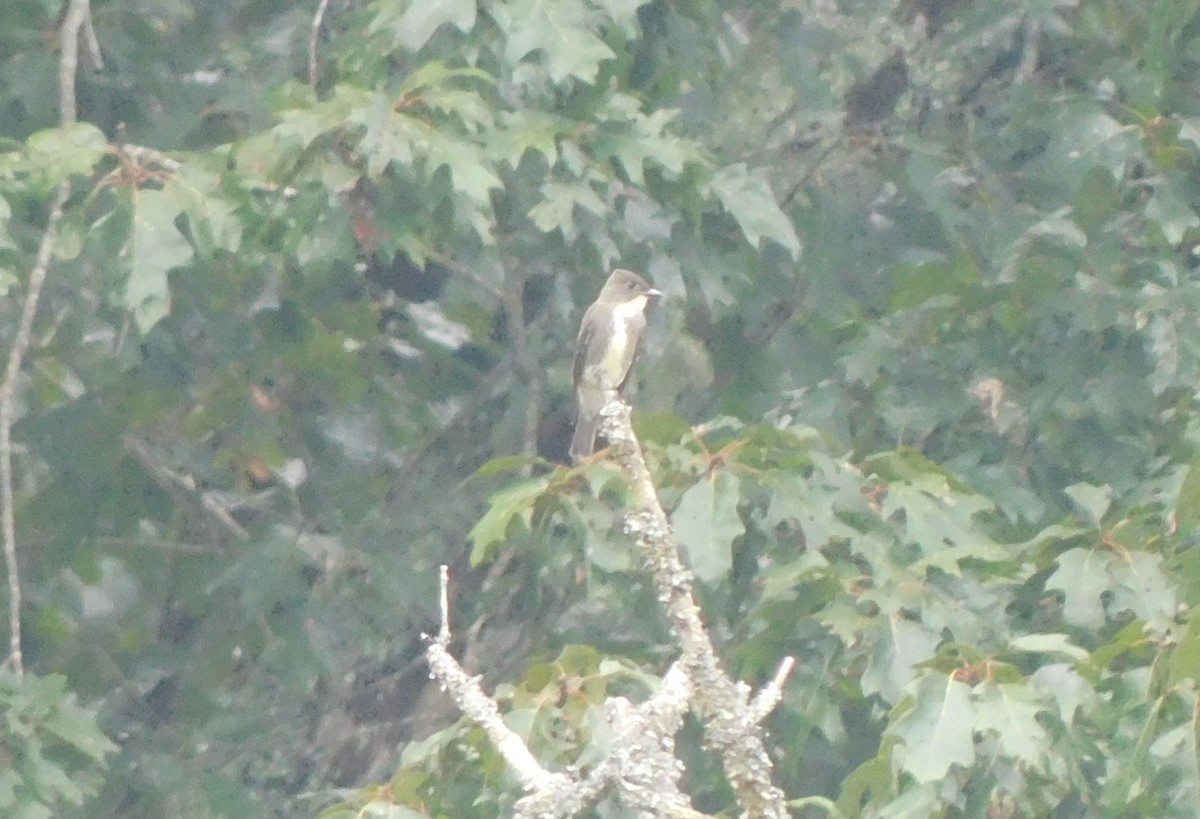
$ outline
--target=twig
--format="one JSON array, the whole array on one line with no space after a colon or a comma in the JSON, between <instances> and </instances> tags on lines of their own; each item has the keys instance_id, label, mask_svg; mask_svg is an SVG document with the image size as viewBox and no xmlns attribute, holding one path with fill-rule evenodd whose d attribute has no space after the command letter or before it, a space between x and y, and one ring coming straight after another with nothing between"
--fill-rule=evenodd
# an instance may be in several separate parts
<instances>
[{"instance_id":1,"label":"twig","mask_svg":"<svg viewBox=\"0 0 1200 819\"><path fill-rule=\"evenodd\" d=\"M449 566L443 563L439 568L439 601L441 616L437 642L444 646L448 646L450 639L449 610L449 595L448 591L449 579Z\"/></svg>"},{"instance_id":2,"label":"twig","mask_svg":"<svg viewBox=\"0 0 1200 819\"><path fill-rule=\"evenodd\" d=\"M772 681L760 691L751 704L751 709L755 723L760 722L770 714L782 699L783 689L795 666L796 661L794 657L788 656L782 660Z\"/></svg>"},{"instance_id":3,"label":"twig","mask_svg":"<svg viewBox=\"0 0 1200 819\"><path fill-rule=\"evenodd\" d=\"M14 672L21 677L24 671L20 618L21 592L18 570L13 487L11 430L13 422L14 401L23 358L30 345L33 320L54 247L57 226L63 216L63 207L70 191L69 181L63 181L56 190L47 222L30 275L18 328L9 353L3 382L0 386L0 501L3 505L2 514L3 537L9 596L10 638L10 662Z\"/></svg>"},{"instance_id":4,"label":"twig","mask_svg":"<svg viewBox=\"0 0 1200 819\"><path fill-rule=\"evenodd\" d=\"M657 693L637 707L619 696L605 702L605 715L614 736L608 755L586 775L550 773L538 763L523 740L506 726L495 702L483 692L478 678L470 677L449 653L449 569L443 564L439 574L440 627L436 638L429 638L426 654L432 673L462 711L483 728L489 739L518 777L526 793L515 805L514 819L566 819L577 816L595 804L607 790L617 787L626 805L642 815L676 819L700 819L705 815L693 810L677 784L683 770L674 756L674 738L688 709L692 686L687 672L679 662L668 671Z\"/></svg>"},{"instance_id":5,"label":"twig","mask_svg":"<svg viewBox=\"0 0 1200 819\"><path fill-rule=\"evenodd\" d=\"M55 190L46 224L29 278L17 330L11 346L0 391L0 502L3 506L0 521L2 527L9 596L10 638L10 655L8 661L16 675L23 676L24 670L20 620L21 592L18 571L12 468L12 430L15 396L23 359L31 343L33 322L53 251L59 222L71 190L69 180L63 180ZM87 24L89 42L95 39L90 29L90 9L88 0L71 0L61 28L61 58L58 72L60 120L61 127L68 127L76 121L75 81L79 58L79 37L81 28Z\"/></svg>"},{"instance_id":6,"label":"twig","mask_svg":"<svg viewBox=\"0 0 1200 819\"><path fill-rule=\"evenodd\" d=\"M91 542L99 545L136 550L148 549L190 556L220 554L220 549L214 546L206 544L165 540L160 538L143 537L139 538L131 537L97 536L91 539Z\"/></svg>"},{"instance_id":7,"label":"twig","mask_svg":"<svg viewBox=\"0 0 1200 819\"><path fill-rule=\"evenodd\" d=\"M146 469L162 488L172 494L181 504L192 502L197 493L196 481L190 476L179 474L159 462L147 443L131 435L127 435L124 440L126 450ZM249 534L211 492L200 492L198 499L200 506L233 537L244 540Z\"/></svg>"},{"instance_id":8,"label":"twig","mask_svg":"<svg viewBox=\"0 0 1200 819\"><path fill-rule=\"evenodd\" d=\"M435 250L430 250L426 255L452 272L464 277L476 284L482 291L499 300L503 300L504 296L503 290L493 282L480 275L469 267L459 262L448 255Z\"/></svg>"},{"instance_id":9,"label":"twig","mask_svg":"<svg viewBox=\"0 0 1200 819\"><path fill-rule=\"evenodd\" d=\"M793 185L780 204L780 208L787 208L791 204L800 191L804 187L825 161L842 142L844 135L840 134L828 144L808 166L800 179Z\"/></svg>"},{"instance_id":10,"label":"twig","mask_svg":"<svg viewBox=\"0 0 1200 819\"><path fill-rule=\"evenodd\" d=\"M517 375L526 386L526 403L523 429L522 454L531 459L537 455L537 431L541 413L543 376L528 343L528 333L525 320L523 297L526 278L522 273L513 273L507 277L504 297L508 331L512 346ZM528 462L521 467L520 473L523 478L532 475L532 464Z\"/></svg>"},{"instance_id":11,"label":"twig","mask_svg":"<svg viewBox=\"0 0 1200 819\"><path fill-rule=\"evenodd\" d=\"M520 737L505 724L494 701L483 692L479 678L468 676L448 652L450 633L448 595L448 568L443 566L440 572L439 598L441 609L441 623L437 638L431 641L426 650L426 657L435 676L465 714L483 728L489 739L517 775L526 790L537 791L568 783L569 779L561 774L552 774L540 766Z\"/></svg>"},{"instance_id":12,"label":"twig","mask_svg":"<svg viewBox=\"0 0 1200 819\"><path fill-rule=\"evenodd\" d=\"M308 44L309 49L308 58L308 80L311 87L315 90L319 79L319 74L317 60L317 48L321 26L329 4L329 0L321 0L312 22Z\"/></svg>"},{"instance_id":13,"label":"twig","mask_svg":"<svg viewBox=\"0 0 1200 819\"><path fill-rule=\"evenodd\" d=\"M66 127L75 123L77 115L76 102L76 77L80 53L79 44L79 36L82 28L86 25L85 39L88 43L90 49L95 36L91 28L91 16L89 0L71 0L61 30L61 59L59 69L59 106L61 127ZM95 50L98 57L99 48L97 43Z\"/></svg>"},{"instance_id":14,"label":"twig","mask_svg":"<svg viewBox=\"0 0 1200 819\"><path fill-rule=\"evenodd\" d=\"M90 71L97 72L103 70L104 64L100 46L94 27L89 3L84 3L84 16L81 26L81 32L83 36L83 46L81 57L84 67Z\"/></svg>"}]
</instances>

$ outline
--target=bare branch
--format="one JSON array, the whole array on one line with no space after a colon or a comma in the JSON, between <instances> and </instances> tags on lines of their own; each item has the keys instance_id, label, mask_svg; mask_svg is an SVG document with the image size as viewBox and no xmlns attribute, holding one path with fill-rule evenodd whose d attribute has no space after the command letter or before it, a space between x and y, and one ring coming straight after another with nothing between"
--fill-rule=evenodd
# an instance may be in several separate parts
<instances>
[{"instance_id":1,"label":"bare branch","mask_svg":"<svg viewBox=\"0 0 1200 819\"><path fill-rule=\"evenodd\" d=\"M516 774L526 791L536 791L567 784L570 780L562 774L552 774L540 766L519 736L512 732L504 722L494 701L483 692L479 677L469 677L449 653L448 644L450 639L448 593L448 567L442 565L440 572L439 598L441 607L441 624L438 637L430 642L426 650L426 657L434 675L464 713L482 727L490 740Z\"/></svg>"},{"instance_id":2,"label":"bare branch","mask_svg":"<svg viewBox=\"0 0 1200 819\"><path fill-rule=\"evenodd\" d=\"M42 237L28 281L17 330L12 342L0 391L0 524L3 530L4 552L9 592L10 648L9 664L19 677L24 673L22 639L20 623L21 593L18 570L13 487L11 430L14 419L14 402L23 359L31 343L33 322L49 266L64 206L70 194L70 181L65 179L56 189ZM75 79L78 65L80 30L86 25L85 37L98 56L99 50L90 23L90 8L88 0L71 0L61 28L61 57L59 69L59 93L60 125L67 127L76 121Z\"/></svg>"},{"instance_id":3,"label":"bare branch","mask_svg":"<svg viewBox=\"0 0 1200 819\"><path fill-rule=\"evenodd\" d=\"M509 337L511 341L517 375L526 386L526 403L523 429L522 454L529 458L537 456L537 430L541 415L542 401L543 375L529 344L523 302L526 277L521 273L511 273L506 279L504 299ZM532 464L526 463L520 470L521 477L530 477Z\"/></svg>"},{"instance_id":4,"label":"bare branch","mask_svg":"<svg viewBox=\"0 0 1200 819\"><path fill-rule=\"evenodd\" d=\"M125 449L141 464L164 490L168 492L181 504L198 503L227 533L238 539L248 538L248 533L212 492L200 492L195 481L191 476L178 473L160 463L148 443L131 435L127 435L124 440Z\"/></svg>"},{"instance_id":5,"label":"bare branch","mask_svg":"<svg viewBox=\"0 0 1200 819\"><path fill-rule=\"evenodd\" d=\"M675 753L675 737L689 708L697 712L704 726L707 745L718 752L745 818L785 819L788 815L783 793L771 781L772 765L763 742L760 722L775 708L795 664L794 658L784 658L771 682L751 702L749 686L734 682L723 670L704 625L694 595L692 573L683 565L675 536L663 510L630 423L630 409L609 390L609 401L602 411L602 428L631 489L634 510L626 516L626 528L635 538L682 651L653 696L637 707L620 696L605 702L605 717L612 735L607 754L587 775L549 773L539 765L524 742L504 725L496 703L484 694L477 678L470 678L448 651L450 636L447 567L442 567L439 592L442 625L425 652L434 675L463 712L481 726L522 783L527 794L516 803L516 819L564 819L583 813L611 790L637 815L686 819L698 819L706 815L694 809L678 784L684 767Z\"/></svg>"},{"instance_id":6,"label":"bare branch","mask_svg":"<svg viewBox=\"0 0 1200 819\"><path fill-rule=\"evenodd\" d=\"M755 723L759 723L771 713L782 699L783 689L795 666L796 661L794 657L784 657L781 662L772 681L760 691L751 704L751 708Z\"/></svg>"},{"instance_id":7,"label":"bare branch","mask_svg":"<svg viewBox=\"0 0 1200 819\"><path fill-rule=\"evenodd\" d=\"M452 272L469 280L479 287L484 292L498 300L503 300L505 295L495 283L480 275L468 266L461 263L449 256L436 250L430 250L427 256Z\"/></svg>"},{"instance_id":8,"label":"bare branch","mask_svg":"<svg viewBox=\"0 0 1200 819\"><path fill-rule=\"evenodd\" d=\"M549 772L540 766L521 738L507 728L494 701L483 692L478 679L470 677L447 651L450 638L449 620L448 567L441 566L439 580L439 602L441 613L439 633L425 651L433 674L462 711L484 729L493 744L518 776L527 794L516 804L515 819L552 819L576 816L595 804L606 791L616 788L626 804L644 814L671 819L698 819L704 815L692 809L677 783L683 769L674 755L674 738L688 709L692 688L687 674L679 662L671 667L658 690L648 701L636 707L623 698L614 698L606 703L605 712L614 739L608 756L585 777Z\"/></svg>"},{"instance_id":9,"label":"bare branch","mask_svg":"<svg viewBox=\"0 0 1200 819\"><path fill-rule=\"evenodd\" d=\"M97 72L103 70L104 64L100 46L95 31L89 3L84 3L84 16L81 26L81 33L83 37L83 45L80 57L85 68L90 71Z\"/></svg>"},{"instance_id":10,"label":"bare branch","mask_svg":"<svg viewBox=\"0 0 1200 819\"><path fill-rule=\"evenodd\" d=\"M694 692L690 679L682 664L675 662L664 677L659 690L650 700L636 708L621 696L605 702L606 721L615 729L613 753L617 758L622 799L626 805L648 816L694 819L705 815L693 809L679 787L679 780L684 768L675 755L674 738L680 728Z\"/></svg>"},{"instance_id":11,"label":"bare branch","mask_svg":"<svg viewBox=\"0 0 1200 819\"><path fill-rule=\"evenodd\" d=\"M81 30L86 24L85 40L94 40L95 36L91 28L91 16L89 0L71 0L62 25L60 36L61 54L59 70L59 100L60 124L65 127L75 123L77 115L76 94L75 83L80 53L79 42ZM97 58L100 50L96 43L95 49Z\"/></svg>"},{"instance_id":12,"label":"bare branch","mask_svg":"<svg viewBox=\"0 0 1200 819\"><path fill-rule=\"evenodd\" d=\"M441 622L437 642L444 647L448 646L450 638L449 611L449 566L443 563L439 569L439 602L441 614Z\"/></svg>"},{"instance_id":13,"label":"bare branch","mask_svg":"<svg viewBox=\"0 0 1200 819\"><path fill-rule=\"evenodd\" d=\"M612 445L615 459L625 472L633 497L633 510L626 516L626 531L633 535L655 586L659 602L667 614L682 651L681 661L690 675L695 692L693 703L704 727L707 744L719 753L739 803L748 816L782 819L787 815L783 792L774 785L770 776L772 767L758 724L761 718L749 704L749 687L734 683L723 670L701 618L695 597L692 573L683 565L677 540L661 504L631 424L631 409L613 395L601 414L601 431Z\"/></svg>"},{"instance_id":14,"label":"bare branch","mask_svg":"<svg viewBox=\"0 0 1200 819\"><path fill-rule=\"evenodd\" d=\"M309 85L315 89L319 79L319 71L317 61L317 50L321 26L329 4L329 0L320 0L319 4L311 25L308 44L309 49L308 58L308 77Z\"/></svg>"}]
</instances>

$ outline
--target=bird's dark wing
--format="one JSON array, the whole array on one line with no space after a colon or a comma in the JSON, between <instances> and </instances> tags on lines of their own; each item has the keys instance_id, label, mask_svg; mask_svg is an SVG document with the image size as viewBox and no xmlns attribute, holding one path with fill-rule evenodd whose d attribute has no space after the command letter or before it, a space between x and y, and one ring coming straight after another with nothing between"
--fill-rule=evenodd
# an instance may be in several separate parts
<instances>
[{"instance_id":1,"label":"bird's dark wing","mask_svg":"<svg viewBox=\"0 0 1200 819\"><path fill-rule=\"evenodd\" d=\"M595 335L595 329L591 314L591 308L585 314L576 341L575 356L573 366L573 384L579 385L582 375L589 347L593 342Z\"/></svg>"}]
</instances>

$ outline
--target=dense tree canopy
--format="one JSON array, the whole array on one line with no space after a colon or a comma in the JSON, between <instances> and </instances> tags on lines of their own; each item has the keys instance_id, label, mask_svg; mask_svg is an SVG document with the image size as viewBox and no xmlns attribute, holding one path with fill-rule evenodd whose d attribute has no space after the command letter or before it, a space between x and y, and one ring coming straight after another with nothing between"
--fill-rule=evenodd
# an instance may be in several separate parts
<instances>
[{"instance_id":1,"label":"dense tree canopy","mask_svg":"<svg viewBox=\"0 0 1200 819\"><path fill-rule=\"evenodd\" d=\"M608 463L562 468L570 427L570 349L581 313L614 265L640 270L664 293L637 374L634 420L731 674L761 684L785 654L800 660L770 727L775 780L803 816L1194 816L1200 813L1200 560L1200 402L1200 3L1187 0L788 0L779 4L706 0L378 0L320 2L95 0L82 27L73 122L62 128L64 31L80 22L56 2L14 0L0 6L0 331L7 357L41 266L46 275L20 367L6 378L23 658L0 677L0 814L106 817L358 815L489 817L505 815L520 792L492 747L429 682L421 634L436 627L438 564L452 565L456 654L498 694L510 722L547 766L590 765L605 747L597 711L607 695L645 696L672 657L665 623L618 522L626 491ZM731 809L730 792L700 744L681 742L693 806L708 813Z\"/></svg>"}]
</instances>

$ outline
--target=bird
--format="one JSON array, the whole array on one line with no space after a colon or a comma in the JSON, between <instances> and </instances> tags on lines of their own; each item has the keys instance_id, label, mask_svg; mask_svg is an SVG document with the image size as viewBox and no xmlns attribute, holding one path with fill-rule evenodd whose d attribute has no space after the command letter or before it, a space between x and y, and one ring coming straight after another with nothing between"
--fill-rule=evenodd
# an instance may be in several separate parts
<instances>
[{"instance_id":1,"label":"bird","mask_svg":"<svg viewBox=\"0 0 1200 819\"><path fill-rule=\"evenodd\" d=\"M573 375L576 403L576 420L569 451L573 462L577 463L594 452L600 412L607 400L606 391L622 392L639 352L646 321L645 310L651 299L663 295L635 272L618 268L611 273L596 299L585 312L576 341Z\"/></svg>"}]
</instances>

